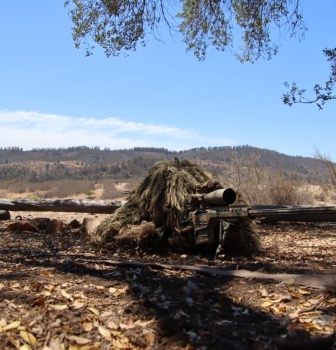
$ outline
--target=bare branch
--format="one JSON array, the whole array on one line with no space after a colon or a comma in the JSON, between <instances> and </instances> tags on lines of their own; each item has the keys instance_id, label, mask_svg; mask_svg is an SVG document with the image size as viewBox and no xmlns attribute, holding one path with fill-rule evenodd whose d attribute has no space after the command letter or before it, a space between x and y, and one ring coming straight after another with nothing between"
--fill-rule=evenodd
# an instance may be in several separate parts
<instances>
[{"instance_id":1,"label":"bare branch","mask_svg":"<svg viewBox=\"0 0 336 350\"><path fill-rule=\"evenodd\" d=\"M316 104L319 109L323 109L324 104L328 101L335 100L336 98L336 94L334 94L334 88L336 84L336 48L333 49L324 49L323 51L326 57L327 57L327 61L331 63L329 79L325 83L324 87L319 84L314 84L313 91L315 95L315 98L311 99L305 97L306 89L301 89L297 87L296 83L294 83L290 86L288 82L284 82L284 86L290 90L282 96L283 103L289 106L300 103L303 104Z\"/></svg>"}]
</instances>

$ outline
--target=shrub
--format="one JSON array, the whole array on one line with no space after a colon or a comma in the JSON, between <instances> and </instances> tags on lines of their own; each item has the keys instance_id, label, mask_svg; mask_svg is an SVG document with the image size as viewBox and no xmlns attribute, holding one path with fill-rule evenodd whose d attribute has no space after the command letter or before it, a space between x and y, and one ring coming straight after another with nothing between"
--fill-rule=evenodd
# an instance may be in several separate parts
<instances>
[{"instance_id":1,"label":"shrub","mask_svg":"<svg viewBox=\"0 0 336 350\"><path fill-rule=\"evenodd\" d=\"M312 204L314 200L314 196L302 178L294 172L289 174L281 170L275 171L266 167L260 168L259 163L260 155L252 154L248 159L244 161L235 154L231 155L231 166L228 170L228 174L223 178L218 180L222 183L235 189L246 204L251 205L255 204L274 205L303 205ZM244 167L242 164L248 164Z\"/></svg>"}]
</instances>

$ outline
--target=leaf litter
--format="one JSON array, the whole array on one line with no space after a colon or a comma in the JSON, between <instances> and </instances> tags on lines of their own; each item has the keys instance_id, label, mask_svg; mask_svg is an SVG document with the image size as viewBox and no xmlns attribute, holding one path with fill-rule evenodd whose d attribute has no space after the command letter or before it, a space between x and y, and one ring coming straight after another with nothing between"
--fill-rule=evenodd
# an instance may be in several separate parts
<instances>
[{"instance_id":1,"label":"leaf litter","mask_svg":"<svg viewBox=\"0 0 336 350\"><path fill-rule=\"evenodd\" d=\"M101 262L107 259L202 266L207 265L211 258L206 254L179 254L170 252L158 253L150 249L143 251L118 247L106 249L96 245L86 236L75 231L53 235L53 244L61 248L56 252L50 251L48 235L32 233L28 235L0 230L0 264L2 271L0 283L0 343L4 349L79 349L83 350L106 349L236 349L266 349L281 343L302 345L314 340L334 338L336 322L336 296L333 290L298 286L290 278L281 282L261 281L254 279L222 278L183 270L155 269L148 267L110 267ZM243 269L273 273L334 273L336 262L334 251L336 232L335 226L328 224L280 224L260 226L261 235L265 249L263 253L254 257L238 256L222 256L216 263L216 268L231 269ZM75 254L75 263L67 264L64 256ZM85 261L88 253L95 263Z\"/></svg>"}]
</instances>

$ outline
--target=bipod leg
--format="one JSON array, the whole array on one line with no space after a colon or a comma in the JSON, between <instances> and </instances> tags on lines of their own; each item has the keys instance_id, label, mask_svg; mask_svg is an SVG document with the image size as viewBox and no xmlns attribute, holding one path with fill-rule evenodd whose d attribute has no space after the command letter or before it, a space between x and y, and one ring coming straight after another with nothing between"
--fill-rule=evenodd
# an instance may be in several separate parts
<instances>
[{"instance_id":1,"label":"bipod leg","mask_svg":"<svg viewBox=\"0 0 336 350\"><path fill-rule=\"evenodd\" d=\"M230 223L226 222L225 221L223 225L223 220L220 220L219 235L219 243L215 253L214 259L214 263L216 261L217 257L218 254L222 251L225 241L227 237L227 231L230 225Z\"/></svg>"}]
</instances>

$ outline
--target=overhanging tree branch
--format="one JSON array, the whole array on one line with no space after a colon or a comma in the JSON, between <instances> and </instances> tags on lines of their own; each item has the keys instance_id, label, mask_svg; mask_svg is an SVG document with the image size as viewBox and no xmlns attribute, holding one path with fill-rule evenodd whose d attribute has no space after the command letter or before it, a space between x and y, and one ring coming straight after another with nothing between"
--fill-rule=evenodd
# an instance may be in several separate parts
<instances>
[{"instance_id":1,"label":"overhanging tree branch","mask_svg":"<svg viewBox=\"0 0 336 350\"><path fill-rule=\"evenodd\" d=\"M187 46L187 51L191 51L200 60L204 59L210 47L223 52L228 48L234 48L235 55L242 62L253 62L262 56L269 59L278 52L278 46L272 38L273 28L288 29L291 37L298 34L303 35L306 28L304 24L298 0L182 0L175 3L170 0L67 0L64 4L68 9L71 20L74 24L73 31L73 38L77 49L83 42L86 46L87 54L91 55L94 47L91 43L93 41L103 48L107 56L127 55L129 51L136 50L138 44L144 46L151 35L158 39L159 28L166 27L169 31L173 29L180 32L182 40Z\"/></svg>"},{"instance_id":2,"label":"overhanging tree branch","mask_svg":"<svg viewBox=\"0 0 336 350\"><path fill-rule=\"evenodd\" d=\"M295 82L290 86L288 82L284 82L284 86L290 90L282 96L283 103L289 106L299 103L308 104L316 104L319 109L323 109L324 104L328 101L335 100L336 98L336 93L335 95L334 90L336 83L336 48L332 49L326 49L322 50L327 58L327 61L331 64L330 68L330 72L329 79L325 82L324 86L319 84L315 84L313 91L316 97L311 99L305 97L306 89L299 88Z\"/></svg>"}]
</instances>

